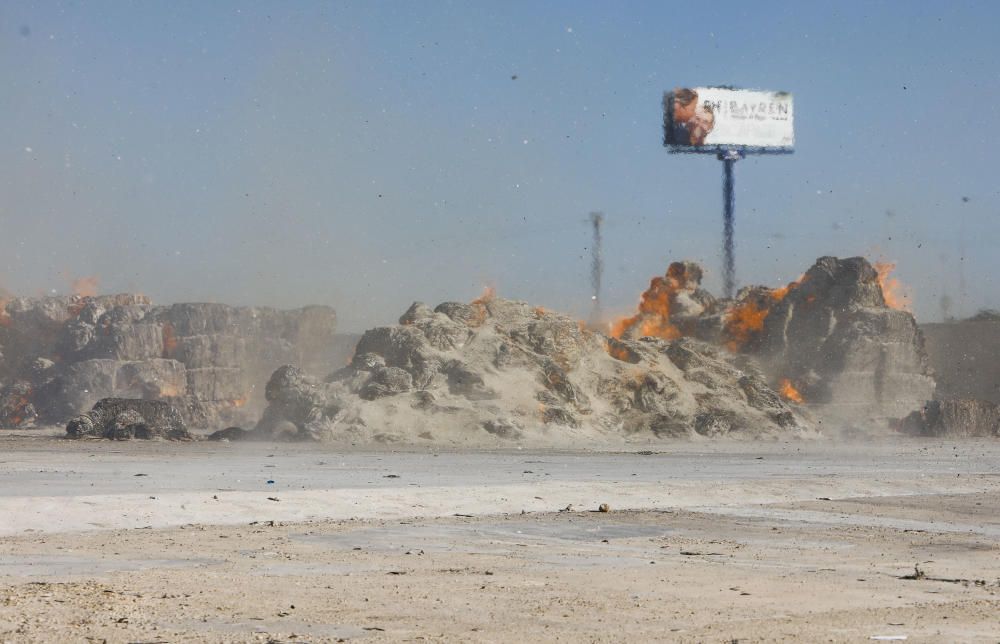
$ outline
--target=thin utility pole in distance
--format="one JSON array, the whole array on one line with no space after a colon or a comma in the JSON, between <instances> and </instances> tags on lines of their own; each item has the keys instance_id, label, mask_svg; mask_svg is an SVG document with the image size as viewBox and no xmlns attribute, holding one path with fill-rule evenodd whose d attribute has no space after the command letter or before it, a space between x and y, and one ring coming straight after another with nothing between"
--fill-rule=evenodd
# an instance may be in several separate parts
<instances>
[{"instance_id":1,"label":"thin utility pole in distance","mask_svg":"<svg viewBox=\"0 0 1000 644\"><path fill-rule=\"evenodd\" d=\"M599 326L602 321L601 298L601 287L603 268L602 245L602 236L601 227L605 216L600 212L591 212L590 217L593 232L592 249L591 279L592 295L592 307L590 319L590 325L594 327Z\"/></svg>"}]
</instances>

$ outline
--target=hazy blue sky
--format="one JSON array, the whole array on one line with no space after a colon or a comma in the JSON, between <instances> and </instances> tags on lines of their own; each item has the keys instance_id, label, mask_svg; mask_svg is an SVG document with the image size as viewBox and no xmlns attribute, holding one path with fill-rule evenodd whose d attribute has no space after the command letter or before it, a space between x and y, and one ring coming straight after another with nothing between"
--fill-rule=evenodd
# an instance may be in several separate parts
<instances>
[{"instance_id":1,"label":"hazy blue sky","mask_svg":"<svg viewBox=\"0 0 1000 644\"><path fill-rule=\"evenodd\" d=\"M489 283L508 296L585 316L589 305L587 212L598 209L607 213L605 297L608 309L627 311L652 276L674 259L699 259L709 271L709 289L719 292L721 164L713 158L668 155L661 146L661 93L674 86L722 84L792 91L795 95L797 152L794 156L747 159L737 165L737 273L740 282L783 283L795 278L820 254L883 256L898 262L897 275L915 290L915 310L921 319L940 317L940 295L948 290L963 314L1000 303L997 139L1000 134L1000 3L565 2L275 3L177 2L6 2L0 15L0 286L24 294L67 290L72 277L98 275L103 291L139 290L159 301L204 300L289 306L323 302L336 307L347 330L392 321L414 300L472 299ZM964 302L958 292L963 275L969 287Z\"/></svg>"}]
</instances>

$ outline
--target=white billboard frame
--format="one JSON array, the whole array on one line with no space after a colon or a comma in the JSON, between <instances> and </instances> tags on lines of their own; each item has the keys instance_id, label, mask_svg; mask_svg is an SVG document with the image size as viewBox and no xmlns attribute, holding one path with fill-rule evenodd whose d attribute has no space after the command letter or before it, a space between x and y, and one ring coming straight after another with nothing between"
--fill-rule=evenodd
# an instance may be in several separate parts
<instances>
[{"instance_id":1,"label":"white billboard frame","mask_svg":"<svg viewBox=\"0 0 1000 644\"><path fill-rule=\"evenodd\" d=\"M753 154L790 154L794 152L794 104L792 94L788 92L743 89L730 86L706 86L693 88L679 87L663 94L663 144L672 153L722 155L738 151L739 155ZM745 122L751 120L767 123L768 127L762 128L772 140L762 144L754 144ZM726 126L718 129L734 140L714 142L708 141L717 125ZM682 122L674 115L677 104L691 112L681 116ZM703 143L693 144L683 139L703 139ZM738 112L743 116L731 116L731 106ZM687 98L686 104L679 103Z\"/></svg>"}]
</instances>

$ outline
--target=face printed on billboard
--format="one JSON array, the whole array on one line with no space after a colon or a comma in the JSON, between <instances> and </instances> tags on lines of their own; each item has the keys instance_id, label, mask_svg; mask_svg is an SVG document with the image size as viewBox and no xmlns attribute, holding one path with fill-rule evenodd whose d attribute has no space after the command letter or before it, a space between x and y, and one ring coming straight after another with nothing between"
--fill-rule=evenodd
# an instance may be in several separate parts
<instances>
[{"instance_id":1,"label":"face printed on billboard","mask_svg":"<svg viewBox=\"0 0 1000 644\"><path fill-rule=\"evenodd\" d=\"M665 122L665 144L680 150L688 149L726 147L769 148L791 149L794 144L792 98L789 93L719 88L678 88L664 96Z\"/></svg>"},{"instance_id":2,"label":"face printed on billboard","mask_svg":"<svg viewBox=\"0 0 1000 644\"><path fill-rule=\"evenodd\" d=\"M684 88L676 90L673 94L673 127L676 144L697 146L704 145L706 137L713 130L715 118L711 106L707 106L699 102L699 94L697 90Z\"/></svg>"}]
</instances>

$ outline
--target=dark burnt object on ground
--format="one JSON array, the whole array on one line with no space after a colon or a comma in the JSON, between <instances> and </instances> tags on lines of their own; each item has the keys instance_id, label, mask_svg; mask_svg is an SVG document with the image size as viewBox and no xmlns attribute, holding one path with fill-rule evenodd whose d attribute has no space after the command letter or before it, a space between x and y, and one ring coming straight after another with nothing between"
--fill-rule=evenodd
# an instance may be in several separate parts
<instances>
[{"instance_id":1,"label":"dark burnt object on ground","mask_svg":"<svg viewBox=\"0 0 1000 644\"><path fill-rule=\"evenodd\" d=\"M101 438L115 440L143 439L188 440L192 439L179 412L167 402L158 400L107 398L97 402L91 411L72 418L66 426L67 438Z\"/></svg>"}]
</instances>

